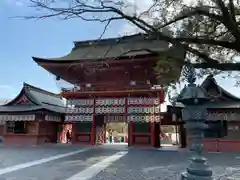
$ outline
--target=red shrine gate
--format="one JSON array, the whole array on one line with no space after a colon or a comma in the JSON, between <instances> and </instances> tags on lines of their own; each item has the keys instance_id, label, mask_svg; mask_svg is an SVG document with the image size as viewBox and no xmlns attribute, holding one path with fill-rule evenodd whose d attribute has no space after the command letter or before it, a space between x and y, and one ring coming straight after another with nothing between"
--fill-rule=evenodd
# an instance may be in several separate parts
<instances>
[{"instance_id":1,"label":"red shrine gate","mask_svg":"<svg viewBox=\"0 0 240 180\"><path fill-rule=\"evenodd\" d=\"M57 58L43 58L33 57L34 61L38 63L42 67L56 76L56 80L60 82L61 79L73 85L73 89L63 88L61 95L68 100L67 114L64 120L73 124L72 129L72 139L73 143L95 144L104 142L104 116L114 120L114 117L123 117L128 123L129 131L128 136L129 146L138 145L146 145L159 147L160 104L164 101L164 93L163 89L152 89L163 84L165 80L164 75L168 76L167 81L174 79L178 79L181 73L182 64L177 65L171 70L172 74L167 70L161 79L156 73L155 68L158 62L161 60L160 55L165 53L178 58L185 59L185 51L180 47L169 47L169 44L154 37L143 34L135 34L135 35L118 38L99 39L93 40L74 42L74 46L69 54L65 56Z\"/></svg>"},{"instance_id":2,"label":"red shrine gate","mask_svg":"<svg viewBox=\"0 0 240 180\"><path fill-rule=\"evenodd\" d=\"M149 96L134 96L124 97L125 92L121 97L105 97L83 98L79 98L71 99L67 100L67 110L66 121L73 123L72 135L73 143L91 144L92 145L99 144L103 144L106 140L106 132L105 127L107 122L128 122L128 146L139 145L143 145L156 147L160 146L159 132L160 114L160 104L164 101L163 92L161 89L155 90L147 90L153 95Z\"/></svg>"}]
</instances>

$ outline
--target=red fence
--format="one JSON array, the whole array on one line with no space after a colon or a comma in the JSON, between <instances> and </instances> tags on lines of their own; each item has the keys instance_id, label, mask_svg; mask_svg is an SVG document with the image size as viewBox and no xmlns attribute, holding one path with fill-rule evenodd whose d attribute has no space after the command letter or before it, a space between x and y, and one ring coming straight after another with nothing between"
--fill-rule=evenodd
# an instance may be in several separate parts
<instances>
[{"instance_id":1,"label":"red fence","mask_svg":"<svg viewBox=\"0 0 240 180\"><path fill-rule=\"evenodd\" d=\"M232 139L204 139L203 142L203 144L205 151L214 152L240 152L240 140Z\"/></svg>"}]
</instances>

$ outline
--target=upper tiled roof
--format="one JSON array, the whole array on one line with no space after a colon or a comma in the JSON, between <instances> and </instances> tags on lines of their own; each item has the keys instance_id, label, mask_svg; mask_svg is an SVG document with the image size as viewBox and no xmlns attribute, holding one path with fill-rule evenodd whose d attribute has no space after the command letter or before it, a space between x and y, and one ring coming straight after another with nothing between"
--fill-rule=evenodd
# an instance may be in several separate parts
<instances>
[{"instance_id":1,"label":"upper tiled roof","mask_svg":"<svg viewBox=\"0 0 240 180\"><path fill-rule=\"evenodd\" d=\"M180 57L184 57L184 51L180 48L169 48L169 43L158 39L154 39L144 34L136 34L136 35L120 37L121 38L111 38L98 40L94 40L82 41L74 42L74 46L72 50L68 55L58 58L42 58L32 57L36 62L57 61L57 62L83 60L95 60L112 59L116 60L122 57L132 57L144 55L149 54L157 53L165 51L171 51L171 55Z\"/></svg>"},{"instance_id":2,"label":"upper tiled roof","mask_svg":"<svg viewBox=\"0 0 240 180\"><path fill-rule=\"evenodd\" d=\"M26 83L24 83L24 89L28 96L34 100L35 102L36 103L40 105L40 104L45 105L45 104L50 105L56 106L65 107L65 103L63 98L59 95L61 94L55 94L50 92L33 86Z\"/></svg>"}]
</instances>

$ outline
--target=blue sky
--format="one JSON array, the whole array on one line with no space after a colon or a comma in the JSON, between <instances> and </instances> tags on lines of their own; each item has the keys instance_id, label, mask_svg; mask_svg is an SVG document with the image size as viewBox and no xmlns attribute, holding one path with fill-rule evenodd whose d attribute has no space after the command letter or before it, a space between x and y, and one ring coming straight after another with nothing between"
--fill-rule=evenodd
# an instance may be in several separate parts
<instances>
[{"instance_id":1,"label":"blue sky","mask_svg":"<svg viewBox=\"0 0 240 180\"><path fill-rule=\"evenodd\" d=\"M22 87L23 82L31 84L53 92L58 92L60 91L56 84L53 76L39 66L32 60L31 56L44 57L59 57L69 53L73 45L72 41L92 39L98 38L103 29L103 25L81 21L76 19L73 20L63 21L56 19L49 19L34 21L36 20L24 20L10 17L18 15L22 15L29 11L26 7L19 3L15 3L19 0L0 0L0 20L1 24L0 43L0 99L10 99L15 97L19 92ZM111 25L105 35L107 37L111 37L118 36L124 26L122 23L115 24ZM231 92L240 96L240 92L236 93L238 88L233 88L234 80L228 80L219 80L220 84L227 88Z\"/></svg>"},{"instance_id":2,"label":"blue sky","mask_svg":"<svg viewBox=\"0 0 240 180\"><path fill-rule=\"evenodd\" d=\"M18 15L26 14L26 12L30 10L23 5L14 3L15 0L8 0L8 4L5 0L0 0L0 20L1 24L0 43L0 57L1 61L0 72L0 99L11 98L18 94L23 82L24 82L55 92L59 92L59 88L57 87L53 76L39 66L32 60L31 56L44 57L60 57L70 52L73 45L73 41L92 39L98 38L103 29L103 25L91 23L87 23L76 19L73 20L63 21L57 19L33 20L25 20L14 18L8 18ZM107 31L106 36L111 37L119 35L116 32L121 28L122 24L113 24Z\"/></svg>"}]
</instances>

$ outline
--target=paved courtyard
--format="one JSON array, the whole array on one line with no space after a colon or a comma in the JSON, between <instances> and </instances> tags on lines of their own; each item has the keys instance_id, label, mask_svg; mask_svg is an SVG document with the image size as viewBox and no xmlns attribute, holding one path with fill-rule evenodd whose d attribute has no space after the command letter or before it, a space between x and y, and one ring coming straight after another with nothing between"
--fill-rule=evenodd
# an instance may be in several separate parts
<instances>
[{"instance_id":1,"label":"paved courtyard","mask_svg":"<svg viewBox=\"0 0 240 180\"><path fill-rule=\"evenodd\" d=\"M77 150L79 150L79 146L60 145L46 144L48 145L40 146L6 146L8 147L1 145L0 148L0 168L3 168L11 166L18 164L24 163L52 156Z\"/></svg>"},{"instance_id":2,"label":"paved courtyard","mask_svg":"<svg viewBox=\"0 0 240 180\"><path fill-rule=\"evenodd\" d=\"M72 145L45 145L47 146L15 147L0 147L0 180L178 180L181 172L186 168L187 164L188 152L165 151L149 150L129 149L123 146L109 146L89 148ZM207 153L206 155L213 168L215 179L226 180L229 178L236 180L240 180L240 153Z\"/></svg>"}]
</instances>

